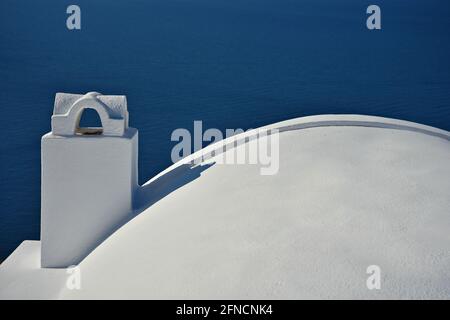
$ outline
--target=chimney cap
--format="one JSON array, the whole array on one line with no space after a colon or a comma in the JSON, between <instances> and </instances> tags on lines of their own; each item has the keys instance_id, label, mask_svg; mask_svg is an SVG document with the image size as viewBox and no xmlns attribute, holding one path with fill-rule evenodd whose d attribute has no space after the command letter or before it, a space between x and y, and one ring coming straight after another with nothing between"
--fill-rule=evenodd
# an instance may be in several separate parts
<instances>
[{"instance_id":1,"label":"chimney cap","mask_svg":"<svg viewBox=\"0 0 450 320\"><path fill-rule=\"evenodd\" d=\"M89 92L84 95L79 94L61 93L56 93L52 121L52 131L53 135L71 136L76 134L76 130L79 126L79 120L84 109L90 108L97 111L101 120L103 128L102 135L117 136L123 136L126 128L128 128L128 120L127 101L125 95L103 95L97 92Z\"/></svg>"}]
</instances>

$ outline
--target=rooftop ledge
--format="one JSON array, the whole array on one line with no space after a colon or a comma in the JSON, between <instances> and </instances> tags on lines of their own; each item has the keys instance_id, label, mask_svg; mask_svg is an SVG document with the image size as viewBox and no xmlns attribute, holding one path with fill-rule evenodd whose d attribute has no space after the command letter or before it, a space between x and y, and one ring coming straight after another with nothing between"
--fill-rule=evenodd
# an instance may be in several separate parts
<instances>
[{"instance_id":1,"label":"rooftop ledge","mask_svg":"<svg viewBox=\"0 0 450 320\"><path fill-rule=\"evenodd\" d=\"M259 130L250 131L210 146L176 163L151 179L139 189L138 207L121 226L79 263L81 290L71 290L66 285L69 275L65 269L40 269L40 242L26 240L0 266L0 299L21 298L87 299L91 298L218 299L298 299L313 298L400 299L409 298L448 299L450 295L450 256L447 251L450 246L450 166L450 132L406 121L359 115L321 115L288 120L261 128L279 130L280 165L278 175L262 176L257 167L250 165L217 165L214 156L193 166L194 160L236 140L245 141ZM369 290L366 285L368 265L379 265L382 275L381 290Z\"/></svg>"}]
</instances>

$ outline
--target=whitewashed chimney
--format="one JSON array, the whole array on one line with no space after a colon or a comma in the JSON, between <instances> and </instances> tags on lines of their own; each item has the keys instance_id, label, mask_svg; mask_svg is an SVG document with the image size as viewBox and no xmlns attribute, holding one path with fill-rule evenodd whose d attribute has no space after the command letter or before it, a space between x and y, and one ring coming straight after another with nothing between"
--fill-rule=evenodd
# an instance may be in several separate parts
<instances>
[{"instance_id":1,"label":"whitewashed chimney","mask_svg":"<svg viewBox=\"0 0 450 320\"><path fill-rule=\"evenodd\" d=\"M92 92L85 95L57 93L52 118L52 131L42 137L41 148L42 181L41 196L41 267L65 267L77 264L84 258L116 228L118 227L132 210L134 193L138 185L137 175L138 153L138 133L136 129L128 127L128 116L126 96L108 96ZM100 118L103 128L80 128L79 124L82 113L87 108L95 109Z\"/></svg>"}]
</instances>

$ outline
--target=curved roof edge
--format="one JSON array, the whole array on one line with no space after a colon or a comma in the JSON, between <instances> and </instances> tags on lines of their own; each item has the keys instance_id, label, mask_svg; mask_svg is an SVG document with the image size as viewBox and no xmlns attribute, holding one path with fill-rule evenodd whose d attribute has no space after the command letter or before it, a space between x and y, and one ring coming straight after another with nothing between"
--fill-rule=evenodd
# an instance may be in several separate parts
<instances>
[{"instance_id":1,"label":"curved roof edge","mask_svg":"<svg viewBox=\"0 0 450 320\"><path fill-rule=\"evenodd\" d=\"M151 183L160 177L180 166L186 164L191 163L206 155L214 152L222 148L251 137L255 137L261 132L269 132L272 130L277 130L281 132L311 128L330 126L355 126L381 128L409 131L430 135L450 141L450 132L442 129L409 121L383 117L352 114L327 114L325 115L319 115L300 117L287 120L249 130L244 132L211 144L204 148L195 152L170 166L147 181L144 185Z\"/></svg>"}]
</instances>

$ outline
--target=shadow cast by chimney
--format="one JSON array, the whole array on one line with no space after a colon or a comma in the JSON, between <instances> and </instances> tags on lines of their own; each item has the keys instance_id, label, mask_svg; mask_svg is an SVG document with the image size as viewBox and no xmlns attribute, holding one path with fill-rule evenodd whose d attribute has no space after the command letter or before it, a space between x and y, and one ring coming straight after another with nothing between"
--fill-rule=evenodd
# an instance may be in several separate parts
<instances>
[{"instance_id":1,"label":"shadow cast by chimney","mask_svg":"<svg viewBox=\"0 0 450 320\"><path fill-rule=\"evenodd\" d=\"M190 163L188 164L184 164L168 172L150 183L139 187L135 194L134 214L135 216L142 212L155 203L179 188L200 177L202 172L206 170L215 163L207 164L199 164L197 165Z\"/></svg>"}]
</instances>

